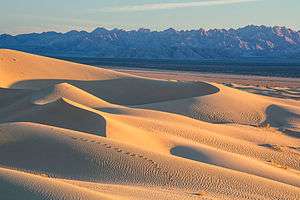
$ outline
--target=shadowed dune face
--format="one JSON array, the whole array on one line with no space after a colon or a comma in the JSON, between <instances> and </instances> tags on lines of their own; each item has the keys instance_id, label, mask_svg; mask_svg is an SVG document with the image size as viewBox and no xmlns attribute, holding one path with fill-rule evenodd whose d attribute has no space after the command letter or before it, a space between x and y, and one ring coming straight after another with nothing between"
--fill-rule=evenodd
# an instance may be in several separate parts
<instances>
[{"instance_id":1,"label":"shadowed dune face","mask_svg":"<svg viewBox=\"0 0 300 200\"><path fill-rule=\"evenodd\" d=\"M229 169L233 170L237 170L241 172L246 173L253 174L258 176L267 178L293 185L299 188L300 184L299 180L300 181L299 177L296 177L290 174L283 170L279 169L274 169L273 167L269 166L262 162L256 161L248 162L248 158L237 154L233 154L228 152L222 151L205 146L174 146L170 151L171 154L175 156L195 161L209 164ZM288 176L289 181L286 180ZM256 169L260 169L259 171Z\"/></svg>"},{"instance_id":2,"label":"shadowed dune face","mask_svg":"<svg viewBox=\"0 0 300 200\"><path fill-rule=\"evenodd\" d=\"M77 107L71 104L67 103L63 100L58 101L50 104L44 107L39 107L39 106L35 108L30 112L22 114L13 119L10 119L10 121L27 121L55 126L74 130L79 131L91 133L102 136L106 136L106 122L104 118L100 115ZM63 114L56 114L58 113L65 113Z\"/></svg>"},{"instance_id":3,"label":"shadowed dune face","mask_svg":"<svg viewBox=\"0 0 300 200\"><path fill-rule=\"evenodd\" d=\"M16 102L16 100L21 99L22 99L27 96L30 96L31 92L31 90L27 90L21 89L22 90L16 89L10 89L0 88L0 106L1 104L0 110Z\"/></svg>"},{"instance_id":4,"label":"shadowed dune face","mask_svg":"<svg viewBox=\"0 0 300 200\"><path fill-rule=\"evenodd\" d=\"M171 154L184 158L201 162L206 163L212 163L211 159L210 159L211 157L206 155L206 154L191 147L187 146L177 146L171 149Z\"/></svg>"},{"instance_id":5,"label":"shadowed dune face","mask_svg":"<svg viewBox=\"0 0 300 200\"><path fill-rule=\"evenodd\" d=\"M100 68L83 65L7 50L0 50L0 108L0 199L17 199L21 198L50 200L54 199L83 200L105 199L134 200L168 199L177 200L187 199L234 200L263 200L267 199L290 200L300 199L300 143L299 139L300 121L300 105L297 101L265 97L248 93L214 83L198 82L171 81L139 77Z\"/></svg>"},{"instance_id":6,"label":"shadowed dune face","mask_svg":"<svg viewBox=\"0 0 300 200\"><path fill-rule=\"evenodd\" d=\"M231 123L250 125L254 126L258 126L264 121L265 117L265 110L267 106L271 103L263 98L250 94L215 84L214 86L219 88L219 92L209 95L203 96L199 96L192 98L181 99L172 101L149 104L138 106L140 108L151 109L183 115L206 122L222 124Z\"/></svg>"},{"instance_id":7,"label":"shadowed dune face","mask_svg":"<svg viewBox=\"0 0 300 200\"><path fill-rule=\"evenodd\" d=\"M14 83L10 88L27 89L38 89L61 83L68 83L90 93L91 94L111 103L123 105L136 105L153 103L173 100L213 94L220 90L216 87L204 82L193 83L185 82L172 82L168 81L137 78L121 78L117 79L98 81L84 81L62 80L31 80Z\"/></svg>"},{"instance_id":8,"label":"shadowed dune face","mask_svg":"<svg viewBox=\"0 0 300 200\"><path fill-rule=\"evenodd\" d=\"M150 79L130 75L105 69L92 67L43 57L7 50L0 50L1 61L0 72L0 87L20 89L38 89L45 88L62 83L68 83L86 91L106 101L117 104L128 105L135 105L159 102L212 94L218 92L218 88L203 82L198 83L178 82Z\"/></svg>"},{"instance_id":9,"label":"shadowed dune face","mask_svg":"<svg viewBox=\"0 0 300 200\"><path fill-rule=\"evenodd\" d=\"M93 112L93 110L77 105L74 102L61 98L57 100L48 104L42 105L34 105L25 100L18 104L13 104L10 106L12 109L1 110L0 117L0 123L15 122L31 122L43 124L53 126L85 132L101 136L106 136L106 120L98 113Z\"/></svg>"},{"instance_id":10,"label":"shadowed dune face","mask_svg":"<svg viewBox=\"0 0 300 200\"><path fill-rule=\"evenodd\" d=\"M299 108L292 110L280 106L274 105L272 105L267 108L266 114L267 116L265 123L264 121L264 124L268 124L272 127L274 127L293 137L300 138L300 127L300 110ZM299 111L298 112L298 113L295 112Z\"/></svg>"}]
</instances>

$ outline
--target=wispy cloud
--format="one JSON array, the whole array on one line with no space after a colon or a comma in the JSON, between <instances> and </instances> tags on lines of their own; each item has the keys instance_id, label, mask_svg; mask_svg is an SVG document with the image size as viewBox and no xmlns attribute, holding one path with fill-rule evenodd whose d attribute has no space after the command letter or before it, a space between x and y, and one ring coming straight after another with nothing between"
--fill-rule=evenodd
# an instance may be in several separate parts
<instances>
[{"instance_id":1,"label":"wispy cloud","mask_svg":"<svg viewBox=\"0 0 300 200\"><path fill-rule=\"evenodd\" d=\"M250 2L261 1L259 0L204 0L200 1L185 2L175 3L165 3L147 4L133 5L117 7L106 7L99 10L97 11L110 12L126 12L145 11L162 10L166 10L184 8L198 7L209 6L213 6L231 4L236 4Z\"/></svg>"}]
</instances>

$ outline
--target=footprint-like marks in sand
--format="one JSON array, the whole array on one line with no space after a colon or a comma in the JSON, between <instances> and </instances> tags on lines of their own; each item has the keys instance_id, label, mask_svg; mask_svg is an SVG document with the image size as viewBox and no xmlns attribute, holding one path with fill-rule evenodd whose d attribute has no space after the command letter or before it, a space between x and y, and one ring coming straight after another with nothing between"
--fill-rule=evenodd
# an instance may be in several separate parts
<instances>
[{"instance_id":1,"label":"footprint-like marks in sand","mask_svg":"<svg viewBox=\"0 0 300 200\"><path fill-rule=\"evenodd\" d=\"M173 181L173 176L167 171L162 169L157 162L145 156L140 154L127 151L124 150L118 147L114 147L111 145L103 142L92 140L87 139L82 137L79 138L75 137L69 137L73 140L78 140L82 142L91 143L104 146L106 149L110 149L116 151L117 153L121 153L132 158L139 158L144 160L151 164L156 171L159 171L166 175L168 178L169 182Z\"/></svg>"},{"instance_id":2,"label":"footprint-like marks in sand","mask_svg":"<svg viewBox=\"0 0 300 200\"><path fill-rule=\"evenodd\" d=\"M300 156L300 147L289 146L285 146L274 144L259 144L259 146L271 149L275 151L279 151L282 152L284 151L295 154L295 155Z\"/></svg>"}]
</instances>

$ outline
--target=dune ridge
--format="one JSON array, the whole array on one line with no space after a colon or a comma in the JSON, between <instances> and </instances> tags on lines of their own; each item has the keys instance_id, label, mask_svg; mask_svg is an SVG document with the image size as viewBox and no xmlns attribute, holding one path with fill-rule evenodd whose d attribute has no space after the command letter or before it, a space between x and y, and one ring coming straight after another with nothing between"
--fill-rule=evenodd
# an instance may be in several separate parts
<instances>
[{"instance_id":1,"label":"dune ridge","mask_svg":"<svg viewBox=\"0 0 300 200\"><path fill-rule=\"evenodd\" d=\"M252 94L215 83L174 81L145 78L94 67L72 63L10 50L0 50L0 198L13 199L24 197L34 199L190 199L300 199L300 102L293 100L281 99Z\"/></svg>"}]
</instances>

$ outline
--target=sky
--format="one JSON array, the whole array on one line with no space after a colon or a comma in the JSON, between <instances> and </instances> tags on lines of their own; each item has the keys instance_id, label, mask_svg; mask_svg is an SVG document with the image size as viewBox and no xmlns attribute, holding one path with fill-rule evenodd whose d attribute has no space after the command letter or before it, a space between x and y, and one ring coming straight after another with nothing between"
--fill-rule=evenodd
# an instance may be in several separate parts
<instances>
[{"instance_id":1,"label":"sky","mask_svg":"<svg viewBox=\"0 0 300 200\"><path fill-rule=\"evenodd\" d=\"M237 28L251 24L272 26L276 25L289 27L295 30L300 30L300 0L1 0L0 13L0 34L5 33L14 35L22 33L50 31L65 32L72 30L83 30L90 31L98 27L103 27L109 29L118 28L128 30L143 28L148 28L152 30L163 30L169 28L174 28L180 30L186 30L203 28L207 29L216 28Z\"/></svg>"}]
</instances>

